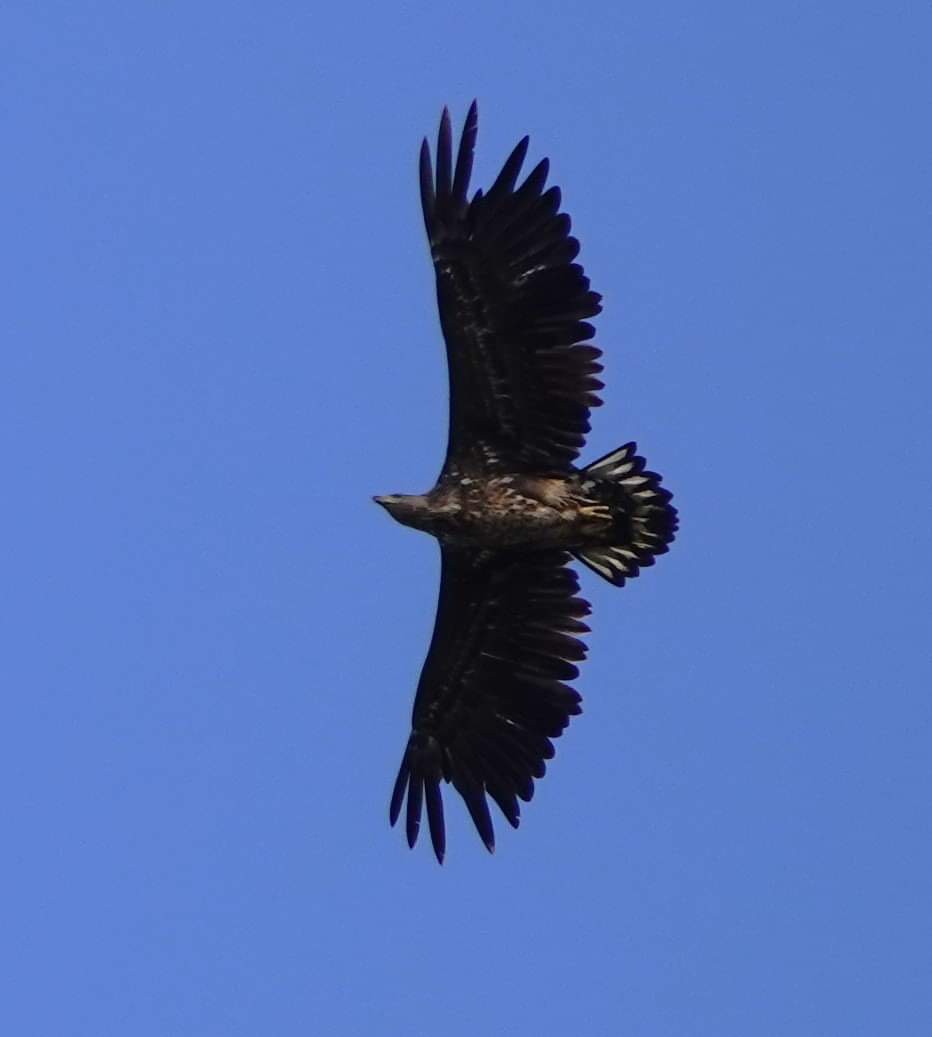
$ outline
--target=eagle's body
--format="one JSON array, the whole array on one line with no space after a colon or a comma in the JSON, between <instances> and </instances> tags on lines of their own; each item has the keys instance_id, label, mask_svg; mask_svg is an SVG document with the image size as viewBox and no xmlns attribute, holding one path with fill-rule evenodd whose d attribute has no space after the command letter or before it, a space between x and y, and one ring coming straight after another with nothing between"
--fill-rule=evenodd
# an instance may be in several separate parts
<instances>
[{"instance_id":1,"label":"eagle's body","mask_svg":"<svg viewBox=\"0 0 932 1037\"><path fill-rule=\"evenodd\" d=\"M539 549L559 547L570 549L609 539L613 527L612 512L594 493L595 484L584 490L581 477L532 475L522 473L486 476L478 472L474 475L442 479L435 488L425 495L379 498L398 521L436 536L442 543L457 547Z\"/></svg>"},{"instance_id":2,"label":"eagle's body","mask_svg":"<svg viewBox=\"0 0 932 1037\"><path fill-rule=\"evenodd\" d=\"M571 715L579 713L579 696L566 682L577 677L589 605L578 596L578 579L566 564L572 555L618 587L667 549L677 525L669 495L630 443L580 469L574 463L589 428L589 408L598 405L599 350L588 343L601 302L575 259L579 247L555 187L544 190L548 166L545 159L516 187L528 141L518 143L489 192L467 197L478 121L472 104L453 168L450 120L444 109L438 141L435 177L426 140L421 151L421 197L437 280L437 294L450 374L450 431L446 462L435 487L426 494L375 497L399 522L436 536L442 551L441 587L434 633L415 699L412 730L391 801L390 818L395 823L405 803L408 844L416 841L425 804L436 857L444 859L445 831L440 783L451 782L462 797L487 848L495 846L487 798L493 799L513 827L519 822L518 798L527 801Z\"/></svg>"}]
</instances>

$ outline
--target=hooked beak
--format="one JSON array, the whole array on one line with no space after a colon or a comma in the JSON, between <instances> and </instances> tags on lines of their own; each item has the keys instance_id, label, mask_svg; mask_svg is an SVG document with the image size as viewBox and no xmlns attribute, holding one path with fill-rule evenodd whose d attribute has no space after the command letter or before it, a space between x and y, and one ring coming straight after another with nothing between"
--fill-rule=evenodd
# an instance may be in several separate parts
<instances>
[{"instance_id":1,"label":"hooked beak","mask_svg":"<svg viewBox=\"0 0 932 1037\"><path fill-rule=\"evenodd\" d=\"M381 506L393 516L391 517L397 517L395 509L401 506L404 500L397 495L391 494L387 495L376 495L372 497L373 501Z\"/></svg>"}]
</instances>

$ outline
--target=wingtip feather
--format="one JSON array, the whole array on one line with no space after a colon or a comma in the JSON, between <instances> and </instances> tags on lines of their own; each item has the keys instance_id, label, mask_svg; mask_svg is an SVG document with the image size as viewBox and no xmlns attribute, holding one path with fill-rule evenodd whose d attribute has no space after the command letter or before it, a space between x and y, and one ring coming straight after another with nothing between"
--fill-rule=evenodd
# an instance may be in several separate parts
<instances>
[{"instance_id":1,"label":"wingtip feather","mask_svg":"<svg viewBox=\"0 0 932 1037\"><path fill-rule=\"evenodd\" d=\"M426 137L422 141L419 156L419 175L420 193L424 223L430 237L436 200L429 143Z\"/></svg>"},{"instance_id":2,"label":"wingtip feather","mask_svg":"<svg viewBox=\"0 0 932 1037\"><path fill-rule=\"evenodd\" d=\"M446 845L444 816L441 793L438 780L428 778L425 783L425 787L428 822L431 840L435 855L439 864L443 864Z\"/></svg>"},{"instance_id":3,"label":"wingtip feather","mask_svg":"<svg viewBox=\"0 0 932 1037\"><path fill-rule=\"evenodd\" d=\"M444 106L441 117L438 133L436 161L436 196L442 201L446 201L450 195L451 187L452 141L452 133L451 122L448 108Z\"/></svg>"},{"instance_id":4,"label":"wingtip feather","mask_svg":"<svg viewBox=\"0 0 932 1037\"><path fill-rule=\"evenodd\" d=\"M423 779L413 773L408 784L406 823L406 836L409 848L413 848L416 843L420 828L423 790L424 784Z\"/></svg>"},{"instance_id":5,"label":"wingtip feather","mask_svg":"<svg viewBox=\"0 0 932 1037\"><path fill-rule=\"evenodd\" d=\"M466 203L468 188L472 170L478 123L476 102L473 101L466 118L460 141L457 157L452 189L452 202L456 210L464 207Z\"/></svg>"},{"instance_id":6,"label":"wingtip feather","mask_svg":"<svg viewBox=\"0 0 932 1037\"><path fill-rule=\"evenodd\" d=\"M407 752L402 761L393 789L389 811L390 826L394 827L400 815L401 808L403 804L409 776Z\"/></svg>"}]
</instances>

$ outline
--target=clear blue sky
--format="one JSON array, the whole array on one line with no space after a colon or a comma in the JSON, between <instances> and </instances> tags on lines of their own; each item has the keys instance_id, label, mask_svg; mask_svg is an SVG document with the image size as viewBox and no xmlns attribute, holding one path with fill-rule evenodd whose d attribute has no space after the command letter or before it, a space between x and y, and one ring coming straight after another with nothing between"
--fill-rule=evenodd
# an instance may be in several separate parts
<instances>
[{"instance_id":1,"label":"clear blue sky","mask_svg":"<svg viewBox=\"0 0 932 1037\"><path fill-rule=\"evenodd\" d=\"M930 674L930 136L929 6L918 3L478 3L9 3L2 18L3 227L0 386L4 450L3 739L3 1032L17 1037L565 1034L738 1037L932 1034ZM670 554L622 592L582 575L594 609L590 659L578 683L585 701L517 833L500 823L497 855L488 856L452 798L447 864L387 828L387 803L434 614L439 558L429 538L394 525L369 495L427 489L443 459L446 413L444 362L416 193L416 148L448 102L459 124L473 95L481 104L476 185L487 183L517 138L531 133L531 159L548 155L605 310L597 325L608 385L587 458L634 438L677 496L683 531Z\"/></svg>"}]
</instances>

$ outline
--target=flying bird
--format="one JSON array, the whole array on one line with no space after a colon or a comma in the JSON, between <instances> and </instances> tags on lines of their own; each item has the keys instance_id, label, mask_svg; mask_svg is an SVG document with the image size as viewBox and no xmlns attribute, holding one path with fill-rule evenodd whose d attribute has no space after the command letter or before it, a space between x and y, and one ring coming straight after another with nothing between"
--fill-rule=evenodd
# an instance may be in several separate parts
<instances>
[{"instance_id":1,"label":"flying bird","mask_svg":"<svg viewBox=\"0 0 932 1037\"><path fill-rule=\"evenodd\" d=\"M479 118L475 101L468 111L454 165L450 113L442 111L434 167L426 138L420 150L420 199L435 272L438 305L449 370L449 429L446 459L435 487L425 494L374 497L399 522L434 535L440 543L442 569L435 627L415 697L411 730L391 799L389 815L393 826L404 811L408 845L415 846L425 808L433 850L442 864L446 842L441 783L451 783L463 800L486 848L495 849L490 799L514 828L554 752L553 742L580 711L580 696L568 683L578 676L590 605L580 597L577 573L567 564L574 558L618 587L667 550L677 526L677 515L659 475L647 470L632 441L580 469L575 463L590 428L589 409L600 404L600 350L590 343L601 302L576 259L579 248L557 186L546 187L549 165L545 158L518 184L529 138L517 143L490 189L468 195Z\"/></svg>"}]
</instances>

